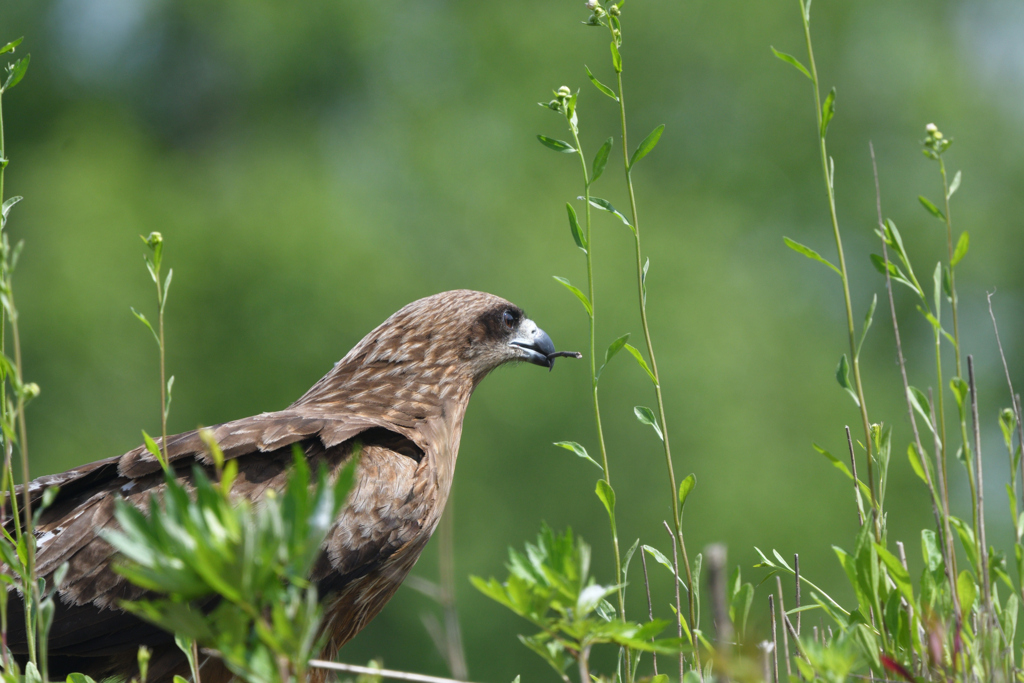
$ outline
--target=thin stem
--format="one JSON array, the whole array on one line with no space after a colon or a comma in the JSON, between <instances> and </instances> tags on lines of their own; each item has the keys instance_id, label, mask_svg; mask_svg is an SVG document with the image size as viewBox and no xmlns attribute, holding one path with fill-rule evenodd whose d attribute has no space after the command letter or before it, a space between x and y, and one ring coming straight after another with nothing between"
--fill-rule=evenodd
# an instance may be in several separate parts
<instances>
[{"instance_id":1,"label":"thin stem","mask_svg":"<svg viewBox=\"0 0 1024 683\"><path fill-rule=\"evenodd\" d=\"M169 467L167 444L167 415L166 392L165 347L164 320L164 294L160 280L160 273L157 271L156 284L159 309L158 314L159 340L161 388L161 422L162 436L161 445L163 452L164 463Z\"/></svg>"},{"instance_id":2,"label":"thin stem","mask_svg":"<svg viewBox=\"0 0 1024 683\"><path fill-rule=\"evenodd\" d=\"M625 178L629 197L635 248L637 290L642 328L654 381L664 453L670 488L670 500L673 513L673 527L681 550L688 587L688 609L691 629L699 629L696 619L696 601L690 565L681 526L681 511L678 502L677 486L671 450L669 431L659 372L648 321L638 214L635 192L632 182L628 148L628 131L622 72L621 68L616 68L618 98L622 139L622 148ZM609 17L608 27L614 41L621 45L621 19ZM694 648L696 667L703 681L699 645L694 639Z\"/></svg>"},{"instance_id":3,"label":"thin stem","mask_svg":"<svg viewBox=\"0 0 1024 683\"><path fill-rule=\"evenodd\" d=\"M681 640L683 636L683 620L679 587L679 568L677 546L677 538L666 522L663 523L672 540L673 555L675 593L677 622L678 628L678 636ZM684 680L685 670L685 661L684 654L680 651L679 658L680 681ZM690 628L691 640L696 648L696 643L695 638L692 638L692 628Z\"/></svg>"},{"instance_id":4,"label":"thin stem","mask_svg":"<svg viewBox=\"0 0 1024 683\"><path fill-rule=\"evenodd\" d=\"M988 308L993 325L996 340L1009 390L1012 408L1015 417L1018 436L1018 447L1024 448L1024 425L1021 420L1021 408L1019 399L1014 391L998 328L992 305L992 299L993 293L987 293ZM1024 507L1024 457L1020 458L1022 494L1022 507ZM1010 455L1011 463L1011 471L1013 466L1014 452L1011 439Z\"/></svg>"},{"instance_id":5,"label":"thin stem","mask_svg":"<svg viewBox=\"0 0 1024 683\"><path fill-rule=\"evenodd\" d=\"M576 124L570 119L570 126L581 167L584 183L586 255L588 286L588 296L591 308L589 318L590 365L592 385L592 394L596 427L602 461L604 480L611 488L610 471L600 412L596 358L596 332L594 295L595 295L593 267L590 194L590 181L585 157L580 143ZM617 593L620 617L626 621L621 556L613 510L610 519L616 570Z\"/></svg>"},{"instance_id":6,"label":"thin stem","mask_svg":"<svg viewBox=\"0 0 1024 683\"><path fill-rule=\"evenodd\" d=\"M837 250L843 290L847 321L847 327L851 361L862 424L864 431L869 490L871 494L871 509L876 540L881 541L881 528L876 502L873 468L872 442L868 415L863 388L856 345L855 327L852 309L849 282L843 246L837 218L833 182L833 175L830 171L825 136L822 130L822 101L820 95L819 81L814 57L808 18L804 0L799 0L814 91L816 117L822 168L826 185L832 229Z\"/></svg>"},{"instance_id":7,"label":"thin stem","mask_svg":"<svg viewBox=\"0 0 1024 683\"><path fill-rule=\"evenodd\" d=\"M389 679L407 681L414 683L462 683L464 682L453 679L372 667L348 664L315 659L311 659L308 665L312 668L338 671L360 675L376 676Z\"/></svg>"},{"instance_id":8,"label":"thin stem","mask_svg":"<svg viewBox=\"0 0 1024 683\"><path fill-rule=\"evenodd\" d=\"M653 621L653 610L647 566L646 561L646 553L641 549L641 558L643 569L646 594L648 605L649 621ZM652 651L653 669L654 675L657 676L658 674L657 653ZM654 642L654 636L652 636L650 641Z\"/></svg>"},{"instance_id":9,"label":"thin stem","mask_svg":"<svg viewBox=\"0 0 1024 683\"><path fill-rule=\"evenodd\" d=\"M967 355L972 418L978 490L976 514L979 520L979 534L978 542L982 551L980 555L985 616L983 622L987 631L992 613L992 601L985 525L984 516L983 471L981 453L980 428L978 413L973 357Z\"/></svg>"},{"instance_id":10,"label":"thin stem","mask_svg":"<svg viewBox=\"0 0 1024 683\"><path fill-rule=\"evenodd\" d=\"M454 555L454 513L452 501L450 500L442 517L439 538L439 596L444 618L444 643L447 649L442 653L446 659L453 678L464 681L468 679L468 671L463 646L456 605Z\"/></svg>"},{"instance_id":11,"label":"thin stem","mask_svg":"<svg viewBox=\"0 0 1024 683\"><path fill-rule=\"evenodd\" d=\"M910 390L894 301L894 297L888 257L886 233L882 213L879 179L873 144L869 142L876 193L876 207L879 228L882 232L882 253L885 264L886 289L888 298L900 373L916 450L921 463L930 497L937 530L941 539L945 564L955 611L958 630L961 623L961 615L957 593L955 556L950 552L949 538L950 534L948 506L944 507L936 486L933 482L926 452L923 447L913 407L910 398ZM939 469L938 475L944 483L943 470Z\"/></svg>"}]
</instances>

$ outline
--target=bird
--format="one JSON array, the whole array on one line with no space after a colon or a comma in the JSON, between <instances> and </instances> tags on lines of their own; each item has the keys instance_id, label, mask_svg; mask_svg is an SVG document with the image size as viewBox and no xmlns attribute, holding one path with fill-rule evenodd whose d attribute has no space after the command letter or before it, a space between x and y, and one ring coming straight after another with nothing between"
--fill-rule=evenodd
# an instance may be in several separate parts
<instances>
[{"instance_id":1,"label":"bird","mask_svg":"<svg viewBox=\"0 0 1024 683\"><path fill-rule=\"evenodd\" d=\"M556 352L553 342L519 307L493 294L457 289L410 302L369 333L300 398L285 409L227 422L209 428L227 459L237 459L238 473L231 493L255 501L284 488L296 444L310 464L337 472L360 450L355 483L321 548L310 578L317 587L325 611L321 628L327 642L321 658L331 658L385 606L412 568L439 521L451 489L465 413L472 392L489 372L507 363L524 362L552 369L557 356L581 356L574 352ZM49 580L64 562L69 566L59 586L56 611L49 638L49 665L52 678L79 671L99 680L113 675L126 680L137 673L136 654L139 644L152 649L148 683L169 683L175 674L188 676L186 660L168 633L120 608L120 603L147 595L111 568L117 554L102 536L102 530L116 527L115 499L122 498L139 507L165 486L161 465L144 445L126 453L31 481L27 488L36 508L47 487L60 488L35 527L38 575ZM213 464L199 429L166 438L167 462L183 484L196 464L211 473ZM27 649L21 597L10 590L8 648L23 660ZM204 683L230 679L230 672L214 657L207 657L200 672Z\"/></svg>"}]
</instances>

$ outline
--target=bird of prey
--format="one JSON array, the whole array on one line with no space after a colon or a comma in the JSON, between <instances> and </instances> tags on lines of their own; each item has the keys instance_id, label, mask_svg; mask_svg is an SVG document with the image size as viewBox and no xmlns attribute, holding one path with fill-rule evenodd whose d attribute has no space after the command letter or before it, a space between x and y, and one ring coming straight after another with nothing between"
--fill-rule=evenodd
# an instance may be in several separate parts
<instances>
[{"instance_id":1,"label":"bird of prey","mask_svg":"<svg viewBox=\"0 0 1024 683\"><path fill-rule=\"evenodd\" d=\"M410 571L439 521L451 487L466 407L473 390L490 371L505 363L523 361L551 368L557 355L551 339L514 304L490 294L459 289L431 296L405 306L366 336L313 387L288 408L216 425L211 431L228 459L238 459L238 476L232 494L257 500L270 489L283 490L296 443L314 469L324 463L335 472L351 457L356 439L363 445L356 483L328 535L312 573L324 605L325 658L332 656L380 611ZM153 649L149 683L169 682L173 674L188 674L184 658L174 645L173 636L118 608L120 601L142 598L145 592L111 570L114 551L97 531L114 526L114 501L120 496L140 507L164 486L160 465L143 446L124 454L30 482L30 495L38 500L47 487L59 486L59 493L36 527L38 575L48 578L66 561L70 567L58 589L59 601L49 640L49 666L53 677L76 671L96 677L135 675L136 650L142 643ZM179 478L186 479L196 463L212 472L212 462L197 430L167 438L167 457ZM20 596L11 592L8 646L17 656L27 652ZM231 675L216 659L208 658L201 673L204 683L227 679Z\"/></svg>"}]
</instances>

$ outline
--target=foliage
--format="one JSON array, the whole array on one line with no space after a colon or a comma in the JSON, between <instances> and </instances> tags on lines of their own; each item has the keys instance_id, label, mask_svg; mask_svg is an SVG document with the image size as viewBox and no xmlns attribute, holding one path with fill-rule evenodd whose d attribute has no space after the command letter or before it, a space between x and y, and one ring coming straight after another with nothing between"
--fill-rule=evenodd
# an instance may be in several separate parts
<instances>
[{"instance_id":1,"label":"foliage","mask_svg":"<svg viewBox=\"0 0 1024 683\"><path fill-rule=\"evenodd\" d=\"M352 485L358 456L354 456L331 485L322 469L315 486L310 487L310 472L303 453L295 447L295 461L282 496L270 495L257 510L247 499L233 500L230 493L236 462L230 459L220 472L220 483L213 483L200 468L193 469L194 496L171 474L166 475L163 499L151 498L147 514L122 499L117 502L116 517L121 530L106 532L105 537L126 559L116 570L137 585L167 597L122 603L124 608L153 623L216 652L232 672L254 683L281 683L304 679L309 660L318 650L317 632L322 614L315 586L306 579L323 542Z\"/></svg>"}]
</instances>

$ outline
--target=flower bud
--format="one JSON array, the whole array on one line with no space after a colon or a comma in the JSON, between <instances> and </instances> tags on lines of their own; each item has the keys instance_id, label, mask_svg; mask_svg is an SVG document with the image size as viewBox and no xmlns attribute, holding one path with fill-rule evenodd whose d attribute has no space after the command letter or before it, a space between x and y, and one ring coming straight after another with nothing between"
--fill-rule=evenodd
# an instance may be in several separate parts
<instances>
[{"instance_id":1,"label":"flower bud","mask_svg":"<svg viewBox=\"0 0 1024 683\"><path fill-rule=\"evenodd\" d=\"M156 249L158 245L162 244L162 234L159 232L151 232L149 236L144 239L145 243L152 249Z\"/></svg>"},{"instance_id":2,"label":"flower bud","mask_svg":"<svg viewBox=\"0 0 1024 683\"><path fill-rule=\"evenodd\" d=\"M31 400L39 396L41 389L37 383L32 382L24 385L23 390L23 397L26 402Z\"/></svg>"},{"instance_id":3,"label":"flower bud","mask_svg":"<svg viewBox=\"0 0 1024 683\"><path fill-rule=\"evenodd\" d=\"M562 85L559 89L557 95L561 98L567 98L571 96L571 89L567 86Z\"/></svg>"},{"instance_id":4,"label":"flower bud","mask_svg":"<svg viewBox=\"0 0 1024 683\"><path fill-rule=\"evenodd\" d=\"M618 5L613 4L609 6L607 12L612 16L620 16L620 10Z\"/></svg>"},{"instance_id":5,"label":"flower bud","mask_svg":"<svg viewBox=\"0 0 1024 683\"><path fill-rule=\"evenodd\" d=\"M926 125L926 132L929 134L933 134L938 131L936 124L932 123L930 123Z\"/></svg>"},{"instance_id":6,"label":"flower bud","mask_svg":"<svg viewBox=\"0 0 1024 683\"><path fill-rule=\"evenodd\" d=\"M588 0L585 4L586 8L593 11L599 6L598 0Z\"/></svg>"}]
</instances>

